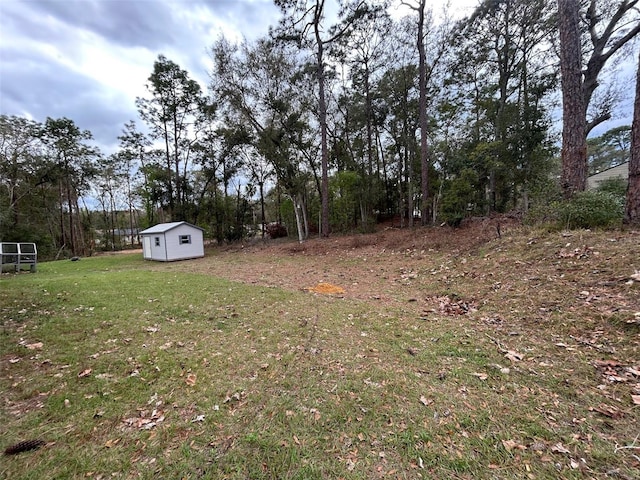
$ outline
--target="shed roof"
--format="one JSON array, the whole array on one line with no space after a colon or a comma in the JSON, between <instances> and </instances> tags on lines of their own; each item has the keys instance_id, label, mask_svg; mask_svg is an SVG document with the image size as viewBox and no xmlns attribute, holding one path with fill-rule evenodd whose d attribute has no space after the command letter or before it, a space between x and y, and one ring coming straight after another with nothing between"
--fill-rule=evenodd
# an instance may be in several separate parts
<instances>
[{"instance_id":1,"label":"shed roof","mask_svg":"<svg viewBox=\"0 0 640 480\"><path fill-rule=\"evenodd\" d=\"M203 231L203 229L199 227L184 221L178 222L161 223L140 232L141 235L164 233L177 227L183 225L187 225L193 228L195 228Z\"/></svg>"}]
</instances>

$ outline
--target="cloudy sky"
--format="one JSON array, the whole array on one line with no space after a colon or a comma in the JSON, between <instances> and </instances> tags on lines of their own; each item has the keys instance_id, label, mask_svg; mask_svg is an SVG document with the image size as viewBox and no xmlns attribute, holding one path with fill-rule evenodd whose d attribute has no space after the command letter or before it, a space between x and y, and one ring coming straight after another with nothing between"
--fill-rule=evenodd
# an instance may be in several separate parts
<instances>
[{"instance_id":1,"label":"cloudy sky","mask_svg":"<svg viewBox=\"0 0 640 480\"><path fill-rule=\"evenodd\" d=\"M145 95L145 83L152 70L154 62L161 53L177 63L205 87L209 65L207 50L222 33L229 38L255 38L267 33L269 25L277 23L280 14L271 0L0 0L0 113L28 117L43 122L47 116L58 118L67 116L81 128L90 130L104 152L112 150L125 122L136 118L135 97Z\"/></svg>"}]
</instances>

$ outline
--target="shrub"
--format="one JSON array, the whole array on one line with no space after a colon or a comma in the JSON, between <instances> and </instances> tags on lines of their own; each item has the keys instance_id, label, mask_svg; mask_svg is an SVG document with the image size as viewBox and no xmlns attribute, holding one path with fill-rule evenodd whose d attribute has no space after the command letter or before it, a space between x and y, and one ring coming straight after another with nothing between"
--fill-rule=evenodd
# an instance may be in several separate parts
<instances>
[{"instance_id":1,"label":"shrub","mask_svg":"<svg viewBox=\"0 0 640 480\"><path fill-rule=\"evenodd\" d=\"M452 226L459 226L464 217L472 210L475 204L476 194L477 190L475 186L479 180L476 172L470 169L464 169L460 174L446 181L441 201L440 212L440 219Z\"/></svg>"},{"instance_id":2,"label":"shrub","mask_svg":"<svg viewBox=\"0 0 640 480\"><path fill-rule=\"evenodd\" d=\"M270 239L274 239L283 237L287 237L288 233L286 227L280 223L274 222L266 225L266 232Z\"/></svg>"},{"instance_id":3,"label":"shrub","mask_svg":"<svg viewBox=\"0 0 640 480\"><path fill-rule=\"evenodd\" d=\"M588 191L578 193L569 201L564 200L536 206L529 211L525 219L525 223L532 224L543 224L555 229L605 228L613 228L621 225L624 213L624 197L607 191Z\"/></svg>"},{"instance_id":4,"label":"shrub","mask_svg":"<svg viewBox=\"0 0 640 480\"><path fill-rule=\"evenodd\" d=\"M619 197L625 197L628 183L627 181L619 177L602 180L599 184L597 191L600 192L606 192Z\"/></svg>"}]
</instances>

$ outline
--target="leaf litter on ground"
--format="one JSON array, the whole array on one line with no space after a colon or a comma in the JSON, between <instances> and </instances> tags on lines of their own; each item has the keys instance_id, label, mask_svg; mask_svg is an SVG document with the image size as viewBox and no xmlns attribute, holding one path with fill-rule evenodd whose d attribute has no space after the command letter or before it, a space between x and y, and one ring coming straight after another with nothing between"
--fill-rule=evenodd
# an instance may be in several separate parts
<instances>
[{"instance_id":1,"label":"leaf litter on ground","mask_svg":"<svg viewBox=\"0 0 640 480\"><path fill-rule=\"evenodd\" d=\"M16 344L26 337L44 343L50 363L36 351L16 348L2 368L3 401L10 421L2 440L18 427L37 435L32 419L44 410L50 416L49 431L58 445L75 445L76 476L111 474L80 462L84 445L112 443L101 462L114 466L131 457L133 473L143 477L157 471L166 478L228 472L227 478L321 478L321 471L352 479L420 471L434 478L566 478L604 478L610 470L630 479L639 466L632 445L640 415L633 406L640 393L637 376L638 326L626 322L639 311L637 281L628 286L629 266L638 270L638 234L621 232L609 243L610 233L572 232L570 242L560 234L503 230L502 239L489 238L474 227L453 232L440 229L386 231L365 241L346 238L331 243L311 241L293 253L287 244L216 252L201 261L161 266L124 258L108 268L123 286L130 271L132 297L163 299L141 307L125 296L132 317L101 313L123 293L88 271L81 272L84 297L75 306L94 304L94 311L72 309L77 288L47 275L56 265L43 264L37 288L52 292L38 308L55 316L55 330L36 320L5 324L5 332ZM295 293L322 259L322 278L331 285L350 284L337 303L332 295L300 298ZM1 308L12 304L15 312L34 309L6 288L0 294ZM108 356L91 357L116 335L129 340ZM86 371L89 358L92 374L64 383L49 373ZM58 446L38 453L44 461L31 467L42 473ZM213 286L211 275L247 283ZM149 388L163 393L153 402L147 403ZM90 423L83 426L81 412L86 401ZM61 399L70 399L69 409L54 410ZM96 258L82 264L87 270L105 260ZM162 319L146 331L150 315ZM25 475L12 464L11 479ZM67 339L77 350L60 348ZM101 298L91 292L106 288ZM188 451L190 463L180 460ZM426 311L430 322L420 321Z\"/></svg>"}]
</instances>

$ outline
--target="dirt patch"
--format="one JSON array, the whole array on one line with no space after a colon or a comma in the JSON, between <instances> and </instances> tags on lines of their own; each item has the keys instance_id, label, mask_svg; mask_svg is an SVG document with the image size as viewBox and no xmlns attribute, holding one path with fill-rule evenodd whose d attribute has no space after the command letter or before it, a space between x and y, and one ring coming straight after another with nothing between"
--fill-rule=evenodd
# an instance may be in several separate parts
<instances>
[{"instance_id":1,"label":"dirt patch","mask_svg":"<svg viewBox=\"0 0 640 480\"><path fill-rule=\"evenodd\" d=\"M489 219L481 218L467 221L459 229L446 226L430 227L400 228L382 225L376 233L334 236L324 239L314 238L301 243L287 239L271 240L208 248L204 260L176 263L172 268L201 272L244 283L308 291L323 283L339 286L343 290L339 296L391 304L415 303L414 299L432 296L434 292L422 292L415 280L435 258L442 258L443 263L454 260L462 254L476 251L489 242L497 241L520 228L520 221L512 216Z\"/></svg>"}]
</instances>

